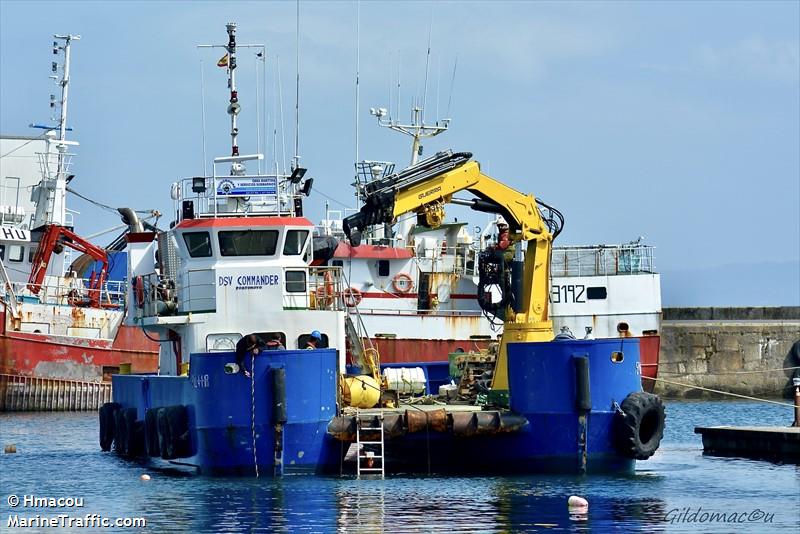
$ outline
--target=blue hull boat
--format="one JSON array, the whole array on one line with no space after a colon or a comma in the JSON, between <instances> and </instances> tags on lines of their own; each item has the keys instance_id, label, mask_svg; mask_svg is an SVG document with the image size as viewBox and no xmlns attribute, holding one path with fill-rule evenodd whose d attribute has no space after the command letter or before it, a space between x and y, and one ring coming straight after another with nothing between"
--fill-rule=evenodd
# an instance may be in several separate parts
<instances>
[{"instance_id":1,"label":"blue hull boat","mask_svg":"<svg viewBox=\"0 0 800 534\"><path fill-rule=\"evenodd\" d=\"M192 354L188 376L114 375L114 416L105 415L126 426L126 417L134 422L119 441L129 455L146 455L158 465L165 461L195 467L198 473L209 475L277 475L291 473L355 473L354 461L345 455L355 440L352 428L367 421L380 421L387 437L382 451L370 440L357 455L372 449L387 473L493 474L535 472L586 473L604 472L631 473L637 458L654 453L663 432L663 407L656 397L641 391L638 339L608 339L509 344L510 410L468 406L418 406L401 404L395 408L363 410L347 415L337 405L338 369L335 349L264 351L255 358L252 379L242 373L226 374L226 365L234 361L235 352ZM630 426L622 406L631 400L646 399L651 403ZM338 423L351 432L328 431ZM101 413L101 436L106 427ZM250 370L253 359L244 365Z\"/></svg>"}]
</instances>

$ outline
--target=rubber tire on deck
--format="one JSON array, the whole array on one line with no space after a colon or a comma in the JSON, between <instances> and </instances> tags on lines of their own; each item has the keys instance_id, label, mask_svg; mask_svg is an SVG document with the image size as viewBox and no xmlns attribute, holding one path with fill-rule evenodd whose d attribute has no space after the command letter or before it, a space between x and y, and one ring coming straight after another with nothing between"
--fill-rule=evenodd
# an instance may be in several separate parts
<instances>
[{"instance_id":1,"label":"rubber tire on deck","mask_svg":"<svg viewBox=\"0 0 800 534\"><path fill-rule=\"evenodd\" d=\"M105 452L110 451L115 437L115 413L120 407L119 403L111 402L102 405L99 410L99 438L101 450Z\"/></svg>"},{"instance_id":2,"label":"rubber tire on deck","mask_svg":"<svg viewBox=\"0 0 800 534\"><path fill-rule=\"evenodd\" d=\"M629 394L620 406L624 413L619 418L615 433L617 447L620 453L627 457L639 460L645 460L651 457L657 450L663 437L665 421L665 411L663 403L657 395L639 391Z\"/></svg>"},{"instance_id":3,"label":"rubber tire on deck","mask_svg":"<svg viewBox=\"0 0 800 534\"><path fill-rule=\"evenodd\" d=\"M145 440L146 452L148 456L155 457L161 456L158 427L158 408L151 408L146 410L144 423L145 427Z\"/></svg>"},{"instance_id":4,"label":"rubber tire on deck","mask_svg":"<svg viewBox=\"0 0 800 534\"><path fill-rule=\"evenodd\" d=\"M172 459L190 456L188 418L188 414L185 406L178 405L176 406L163 407L158 410L157 421L160 451L162 459Z\"/></svg>"}]
</instances>

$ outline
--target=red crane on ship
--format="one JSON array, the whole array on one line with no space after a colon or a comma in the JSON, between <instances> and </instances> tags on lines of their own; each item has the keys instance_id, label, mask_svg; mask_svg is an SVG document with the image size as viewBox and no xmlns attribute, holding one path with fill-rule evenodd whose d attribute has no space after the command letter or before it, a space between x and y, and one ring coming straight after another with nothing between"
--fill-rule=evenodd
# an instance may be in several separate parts
<instances>
[{"instance_id":1,"label":"red crane on ship","mask_svg":"<svg viewBox=\"0 0 800 534\"><path fill-rule=\"evenodd\" d=\"M63 226L51 224L44 227L44 233L41 239L32 263L32 268L27 287L34 294L39 294L53 253L59 253L67 246L91 257L96 260L101 262L101 268L99 272L93 271L88 284L88 303L81 300L77 294L71 294L68 301L71 305L79 305L83 304L95 308L103 307L100 300L102 287L106 279L108 268L108 257L105 250L92 244L69 229Z\"/></svg>"}]
</instances>

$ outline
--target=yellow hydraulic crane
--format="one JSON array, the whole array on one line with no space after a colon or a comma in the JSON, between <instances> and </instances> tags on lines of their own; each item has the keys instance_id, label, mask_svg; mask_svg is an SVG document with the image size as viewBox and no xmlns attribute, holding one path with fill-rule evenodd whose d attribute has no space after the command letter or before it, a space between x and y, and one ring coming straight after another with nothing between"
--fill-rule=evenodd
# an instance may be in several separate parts
<instances>
[{"instance_id":1,"label":"yellow hydraulic crane","mask_svg":"<svg viewBox=\"0 0 800 534\"><path fill-rule=\"evenodd\" d=\"M522 342L551 341L554 337L552 323L549 317L549 290L552 241L563 225L563 219L558 211L537 200L532 194L523 194L481 172L479 163L471 160L471 154L446 151L437 154L399 173L368 183L364 191L365 202L360 211L344 219L344 230L353 245L359 244L362 230L374 225L393 223L403 214L416 213L418 224L431 228L441 226L445 215L445 204L467 205L476 210L501 214L509 224L509 239L514 246L514 257L510 271L510 283L501 259L493 270L487 266L485 283L498 283L511 295L505 295L499 307L491 302L492 293L479 291L479 302L484 310L494 307L497 316L504 318L504 331L502 335L492 389L499 392L508 392L507 343ZM461 191L468 191L478 198L470 200L457 199L453 195ZM549 210L550 218L543 217L539 205Z\"/></svg>"}]
</instances>

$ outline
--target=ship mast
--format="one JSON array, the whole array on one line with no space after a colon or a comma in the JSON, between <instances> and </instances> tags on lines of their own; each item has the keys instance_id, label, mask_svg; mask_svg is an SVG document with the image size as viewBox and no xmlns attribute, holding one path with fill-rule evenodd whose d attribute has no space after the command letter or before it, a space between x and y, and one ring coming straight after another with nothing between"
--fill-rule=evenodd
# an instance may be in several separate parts
<instances>
[{"instance_id":1,"label":"ship mast","mask_svg":"<svg viewBox=\"0 0 800 534\"><path fill-rule=\"evenodd\" d=\"M237 23L231 22L225 24L229 42L225 45L197 45L198 48L225 48L226 54L216 64L220 67L226 67L228 76L229 100L227 111L231 118L230 134L231 138L231 157L215 158L215 163L231 162L230 176L242 176L246 173L244 162L250 160L263 160L263 154L247 155L240 155L238 140L239 129L237 119L241 109L238 96L235 73L237 65L237 48L251 48L260 49L261 56L266 58L266 48L264 44L236 44L236 33Z\"/></svg>"},{"instance_id":2,"label":"ship mast","mask_svg":"<svg viewBox=\"0 0 800 534\"><path fill-rule=\"evenodd\" d=\"M370 113L378 119L379 126L386 127L392 130L408 135L412 137L412 151L410 165L414 165L418 162L423 150L422 139L436 136L446 131L449 127L450 119L446 118L437 121L432 125L426 125L424 121L423 114L424 108L419 105L415 105L412 109L412 120L411 124L403 124L398 120L392 120L392 118L384 119L387 114L387 108L370 108Z\"/></svg>"},{"instance_id":3,"label":"ship mast","mask_svg":"<svg viewBox=\"0 0 800 534\"><path fill-rule=\"evenodd\" d=\"M231 118L231 156L239 156L239 148L237 144L238 131L237 122L237 117L241 109L238 99L238 95L235 83L236 55L236 23L227 23L226 28L229 38L226 48L227 52L228 70L228 86L230 90L230 95L229 104L227 111ZM231 174L237 174L241 173L242 169L237 167L236 163L234 163L231 170Z\"/></svg>"},{"instance_id":4,"label":"ship mast","mask_svg":"<svg viewBox=\"0 0 800 534\"><path fill-rule=\"evenodd\" d=\"M410 166L417 164L423 152L422 139L433 137L447 131L450 121L449 117L437 121L432 125L426 125L424 121L424 107L418 103L412 109L412 124L403 124L398 120L394 120L390 117L384 119L388 112L386 108L370 108L370 113L377 118L379 126L386 127L391 130L412 136L412 150ZM415 223L407 217L397 222L395 236L400 242L398 246L407 246L410 233ZM384 235L389 233L388 228L383 231Z\"/></svg>"},{"instance_id":5,"label":"ship mast","mask_svg":"<svg viewBox=\"0 0 800 534\"><path fill-rule=\"evenodd\" d=\"M78 142L66 140L66 131L71 130L67 126L67 119L71 58L71 47L72 41L80 40L80 35L63 35L55 34L53 45L53 54L58 55L60 50L64 55L64 62L60 79L54 74L50 76L61 87L60 112L58 127L58 139L55 133L56 127L35 125L33 127L46 129L47 150L45 154L40 155L42 172L42 179L33 192L33 199L37 205L32 225L34 229L47 224L65 225L66 221L66 208L65 203L66 187L68 179L67 172L72 154L67 153L67 147L72 146L78 146ZM51 145L55 145L57 151L55 172L51 172ZM55 96L51 95L50 108L56 107ZM52 65L52 72L56 74L59 65L54 61ZM59 45L59 41L63 41L63 45Z\"/></svg>"}]
</instances>

